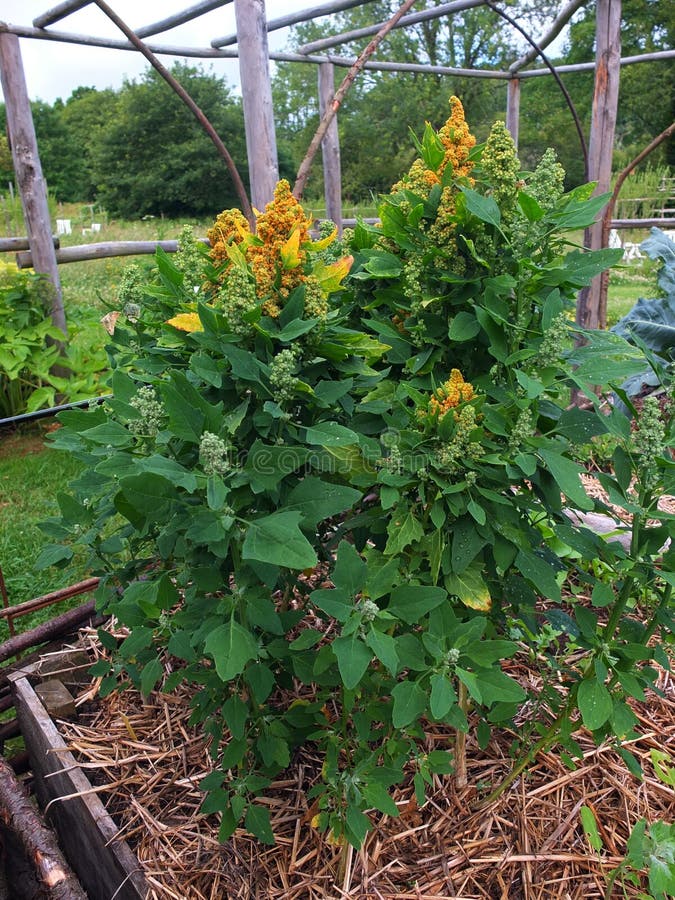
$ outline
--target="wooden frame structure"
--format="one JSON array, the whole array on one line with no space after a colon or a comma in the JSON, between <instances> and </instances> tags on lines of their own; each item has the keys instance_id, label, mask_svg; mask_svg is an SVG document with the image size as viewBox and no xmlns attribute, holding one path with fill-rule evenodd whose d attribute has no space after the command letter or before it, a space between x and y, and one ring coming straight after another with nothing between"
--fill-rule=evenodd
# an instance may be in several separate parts
<instances>
[{"instance_id":1,"label":"wooden frame structure","mask_svg":"<svg viewBox=\"0 0 675 900\"><path fill-rule=\"evenodd\" d=\"M132 32L133 40L112 39L56 30L51 27L85 6L95 5L112 18L111 9L101 0L65 0L25 25L0 24L0 76L6 100L10 142L28 230L30 260L37 271L46 273L54 284L53 322L66 333L57 264L67 258L58 259L46 209L46 195L20 53L19 38L27 38L138 52L140 40L151 54L207 59L239 58L252 203L261 210L271 198L278 172L269 62L302 62L318 66L320 110L329 108L334 92L334 68L352 67L353 58L331 54L331 49L378 33L383 22L302 45L296 53L268 51L267 33L365 4L370 0L335 0L267 21L264 0L202 0L180 12ZM596 71L587 178L598 182L598 191L608 191L611 172L611 148L614 142L620 66L675 57L672 50L620 58L621 0L597 0L596 60L581 64L557 66L556 72ZM413 72L502 80L508 82L506 122L517 144L520 84L522 79L552 74L551 66L527 68L545 50L587 0L567 0L546 34L506 71L454 68L445 66L368 60L364 67L371 70ZM210 46L199 48L150 43L144 41L230 3L234 3L237 32L212 40ZM324 185L328 216L341 222L341 185L337 125L335 121L323 139ZM403 27L483 5L500 13L493 0L452 0L437 6L404 15L394 27ZM597 298L582 298L580 324L592 327L597 323ZM588 246L595 247L601 239L599 227L587 235Z\"/></svg>"}]
</instances>

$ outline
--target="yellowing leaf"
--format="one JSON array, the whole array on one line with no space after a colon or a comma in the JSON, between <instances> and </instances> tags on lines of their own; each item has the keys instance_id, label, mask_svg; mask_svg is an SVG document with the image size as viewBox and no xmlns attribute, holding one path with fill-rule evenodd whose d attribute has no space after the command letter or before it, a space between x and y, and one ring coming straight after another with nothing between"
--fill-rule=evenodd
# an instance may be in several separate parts
<instances>
[{"instance_id":1,"label":"yellowing leaf","mask_svg":"<svg viewBox=\"0 0 675 900\"><path fill-rule=\"evenodd\" d=\"M354 260L353 256L347 256L329 265L319 262L316 263L313 270L313 274L318 280L325 295L332 293L340 289L341 283L350 270Z\"/></svg>"},{"instance_id":2,"label":"yellowing leaf","mask_svg":"<svg viewBox=\"0 0 675 900\"><path fill-rule=\"evenodd\" d=\"M488 612L491 608L491 596L481 574L481 565L472 564L460 574L452 573L445 577L445 586L448 592L458 597L465 606L481 612Z\"/></svg>"},{"instance_id":3,"label":"yellowing leaf","mask_svg":"<svg viewBox=\"0 0 675 900\"><path fill-rule=\"evenodd\" d=\"M296 268L301 263L302 259L299 248L300 246L300 230L295 227L289 238L280 249L280 254L284 269L289 270Z\"/></svg>"},{"instance_id":4,"label":"yellowing leaf","mask_svg":"<svg viewBox=\"0 0 675 900\"><path fill-rule=\"evenodd\" d=\"M303 245L313 252L318 252L328 247L336 239L338 232L337 226L335 226L333 232L324 238L316 241L308 241Z\"/></svg>"},{"instance_id":5,"label":"yellowing leaf","mask_svg":"<svg viewBox=\"0 0 675 900\"><path fill-rule=\"evenodd\" d=\"M171 325L176 329L187 332L192 332L203 331L203 327L201 322L197 313L183 313L175 316L165 323Z\"/></svg>"}]
</instances>

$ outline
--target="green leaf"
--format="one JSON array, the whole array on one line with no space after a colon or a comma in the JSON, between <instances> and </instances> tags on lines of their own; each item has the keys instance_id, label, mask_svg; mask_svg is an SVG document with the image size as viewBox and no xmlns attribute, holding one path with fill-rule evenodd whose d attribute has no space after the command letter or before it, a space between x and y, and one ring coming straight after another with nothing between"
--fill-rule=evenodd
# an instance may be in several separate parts
<instances>
[{"instance_id":1,"label":"green leaf","mask_svg":"<svg viewBox=\"0 0 675 900\"><path fill-rule=\"evenodd\" d=\"M474 339L479 332L481 327L474 314L466 311L461 311L452 318L448 332L449 339L456 342L464 342Z\"/></svg>"},{"instance_id":2,"label":"green leaf","mask_svg":"<svg viewBox=\"0 0 675 900\"><path fill-rule=\"evenodd\" d=\"M317 589L310 594L310 599L312 603L332 617L343 623L349 618L354 607L351 597L339 590L335 589Z\"/></svg>"},{"instance_id":3,"label":"green leaf","mask_svg":"<svg viewBox=\"0 0 675 900\"><path fill-rule=\"evenodd\" d=\"M351 508L362 497L362 492L345 485L335 484L310 475L303 478L300 482L290 493L287 498L286 504L289 509L297 509L302 515L303 524L312 528L322 521Z\"/></svg>"},{"instance_id":4,"label":"green leaf","mask_svg":"<svg viewBox=\"0 0 675 900\"><path fill-rule=\"evenodd\" d=\"M270 694L275 684L275 677L271 670L264 664L258 662L246 668L245 676L246 680L252 691L253 696L257 704L263 704Z\"/></svg>"},{"instance_id":5,"label":"green leaf","mask_svg":"<svg viewBox=\"0 0 675 900\"><path fill-rule=\"evenodd\" d=\"M393 254L382 250L374 249L367 252L367 259L363 266L364 271L381 278L396 278L402 273L402 264L400 258Z\"/></svg>"},{"instance_id":6,"label":"green leaf","mask_svg":"<svg viewBox=\"0 0 675 900\"><path fill-rule=\"evenodd\" d=\"M427 695L417 682L406 680L395 685L391 692L393 701L392 722L395 728L402 729L414 722L424 713L427 703Z\"/></svg>"},{"instance_id":7,"label":"green leaf","mask_svg":"<svg viewBox=\"0 0 675 900\"><path fill-rule=\"evenodd\" d=\"M399 817L399 810L395 802L389 793L383 785L376 781L371 781L367 784L364 784L362 788L363 796L370 806L387 815L394 817Z\"/></svg>"},{"instance_id":8,"label":"green leaf","mask_svg":"<svg viewBox=\"0 0 675 900\"><path fill-rule=\"evenodd\" d=\"M225 722L234 740L240 740L244 737L246 724L248 717L248 708L238 695L232 695L223 704L222 709Z\"/></svg>"},{"instance_id":9,"label":"green leaf","mask_svg":"<svg viewBox=\"0 0 675 900\"><path fill-rule=\"evenodd\" d=\"M518 202L522 210L528 221L532 223L540 220L544 215L544 211L536 199L523 191L518 192Z\"/></svg>"},{"instance_id":10,"label":"green leaf","mask_svg":"<svg viewBox=\"0 0 675 900\"><path fill-rule=\"evenodd\" d=\"M48 544L41 551L34 565L35 571L40 571L52 566L69 561L74 556L73 551L70 547L54 544Z\"/></svg>"},{"instance_id":11,"label":"green leaf","mask_svg":"<svg viewBox=\"0 0 675 900\"><path fill-rule=\"evenodd\" d=\"M454 688L451 682L447 676L440 674L433 674L430 680L431 687L430 700L430 710L433 717L439 721L443 720L451 708L457 701L457 696Z\"/></svg>"},{"instance_id":12,"label":"green leaf","mask_svg":"<svg viewBox=\"0 0 675 900\"><path fill-rule=\"evenodd\" d=\"M613 704L611 695L607 688L596 680L586 678L579 685L577 696L577 702L585 726L592 731L598 729L608 721L613 711Z\"/></svg>"},{"instance_id":13,"label":"green leaf","mask_svg":"<svg viewBox=\"0 0 675 900\"><path fill-rule=\"evenodd\" d=\"M367 566L354 547L348 541L342 540L338 546L336 562L332 578L334 584L340 591L352 597L356 596L362 589L366 579L367 571Z\"/></svg>"},{"instance_id":14,"label":"green leaf","mask_svg":"<svg viewBox=\"0 0 675 900\"><path fill-rule=\"evenodd\" d=\"M360 638L357 633L340 637L333 641L332 647L338 662L338 667L345 687L349 690L353 690L360 682L372 659L372 652Z\"/></svg>"},{"instance_id":15,"label":"green leaf","mask_svg":"<svg viewBox=\"0 0 675 900\"><path fill-rule=\"evenodd\" d=\"M276 513L250 522L247 529L242 551L242 558L262 561L266 563L301 570L314 567L317 562L316 553L307 539L300 530L298 524L302 517L300 512L295 510Z\"/></svg>"},{"instance_id":16,"label":"green leaf","mask_svg":"<svg viewBox=\"0 0 675 900\"><path fill-rule=\"evenodd\" d=\"M245 820L245 827L248 832L252 834L263 843L270 845L275 844L275 839L272 830L269 810L265 807L253 803L247 810Z\"/></svg>"},{"instance_id":17,"label":"green leaf","mask_svg":"<svg viewBox=\"0 0 675 900\"><path fill-rule=\"evenodd\" d=\"M392 636L384 632L379 631L371 625L371 627L365 637L365 641L379 661L387 668L391 675L396 675L399 667L399 659L396 650L396 641Z\"/></svg>"},{"instance_id":18,"label":"green leaf","mask_svg":"<svg viewBox=\"0 0 675 900\"><path fill-rule=\"evenodd\" d=\"M197 485L197 480L195 475L190 471L175 461L153 453L151 456L138 460L138 469L143 472L157 474L170 481L175 485L182 487L189 493L193 493L196 489Z\"/></svg>"},{"instance_id":19,"label":"green leaf","mask_svg":"<svg viewBox=\"0 0 675 900\"><path fill-rule=\"evenodd\" d=\"M126 428L119 423L111 421L88 429L86 433L87 438L95 443L112 447L118 449L130 446L134 442L132 436Z\"/></svg>"},{"instance_id":20,"label":"green leaf","mask_svg":"<svg viewBox=\"0 0 675 900\"><path fill-rule=\"evenodd\" d=\"M352 430L334 422L324 422L312 427L306 429L306 439L308 443L325 447L342 447L358 445L358 435Z\"/></svg>"},{"instance_id":21,"label":"green leaf","mask_svg":"<svg viewBox=\"0 0 675 900\"><path fill-rule=\"evenodd\" d=\"M409 624L416 624L431 610L437 607L447 599L447 594L444 588L418 585L408 585L404 584L393 590L390 596L390 601L387 607L387 612Z\"/></svg>"},{"instance_id":22,"label":"green leaf","mask_svg":"<svg viewBox=\"0 0 675 900\"><path fill-rule=\"evenodd\" d=\"M490 197L485 197L475 191L468 188L462 188L462 193L465 199L467 210L481 220L498 228L501 221L501 212L495 200Z\"/></svg>"},{"instance_id":23,"label":"green leaf","mask_svg":"<svg viewBox=\"0 0 675 900\"><path fill-rule=\"evenodd\" d=\"M351 844L358 849L361 845L371 827L370 819L360 810L356 806L348 805L346 814L347 835Z\"/></svg>"},{"instance_id":24,"label":"green leaf","mask_svg":"<svg viewBox=\"0 0 675 900\"><path fill-rule=\"evenodd\" d=\"M462 573L451 573L445 576L445 585L448 592L458 597L465 606L478 611L485 612L490 610L492 602L489 590L482 576L482 563L469 565Z\"/></svg>"},{"instance_id":25,"label":"green leaf","mask_svg":"<svg viewBox=\"0 0 675 900\"><path fill-rule=\"evenodd\" d=\"M599 852L603 848L603 843L599 833L597 822L594 813L589 807L584 805L580 810L580 816L584 832L592 849Z\"/></svg>"},{"instance_id":26,"label":"green leaf","mask_svg":"<svg viewBox=\"0 0 675 900\"><path fill-rule=\"evenodd\" d=\"M515 565L524 577L531 582L543 597L561 602L561 590L552 567L541 558L533 553L523 551L519 551L515 561Z\"/></svg>"},{"instance_id":27,"label":"green leaf","mask_svg":"<svg viewBox=\"0 0 675 900\"><path fill-rule=\"evenodd\" d=\"M588 497L579 476L585 471L579 464L555 452L544 449L540 449L539 453L549 471L554 478L562 493L581 510L593 510L594 502Z\"/></svg>"},{"instance_id":28,"label":"green leaf","mask_svg":"<svg viewBox=\"0 0 675 900\"><path fill-rule=\"evenodd\" d=\"M411 510L403 520L393 517L389 526L389 537L384 552L387 556L398 556L408 545L420 540L424 535L424 529Z\"/></svg>"},{"instance_id":29,"label":"green leaf","mask_svg":"<svg viewBox=\"0 0 675 900\"><path fill-rule=\"evenodd\" d=\"M213 658L218 675L223 682L230 681L242 672L249 661L256 658L258 654L257 644L250 632L239 624L232 615L229 622L216 628L208 634L205 643L205 652Z\"/></svg>"},{"instance_id":30,"label":"green leaf","mask_svg":"<svg viewBox=\"0 0 675 900\"><path fill-rule=\"evenodd\" d=\"M163 667L159 657L155 657L143 667L141 672L140 685L142 696L147 697L155 687L163 675Z\"/></svg>"}]
</instances>

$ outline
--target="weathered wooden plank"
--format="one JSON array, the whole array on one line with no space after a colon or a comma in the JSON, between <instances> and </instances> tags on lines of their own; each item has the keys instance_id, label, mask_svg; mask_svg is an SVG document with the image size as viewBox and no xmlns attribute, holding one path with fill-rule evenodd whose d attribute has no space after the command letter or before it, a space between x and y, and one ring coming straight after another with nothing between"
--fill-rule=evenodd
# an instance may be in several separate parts
<instances>
[{"instance_id":1,"label":"weathered wooden plank","mask_svg":"<svg viewBox=\"0 0 675 900\"><path fill-rule=\"evenodd\" d=\"M508 82L507 91L506 127L510 133L516 147L518 147L519 133L520 84L519 78L513 78Z\"/></svg>"},{"instance_id":2,"label":"weathered wooden plank","mask_svg":"<svg viewBox=\"0 0 675 900\"><path fill-rule=\"evenodd\" d=\"M21 196L22 204L35 270L48 276L51 282L50 312L53 324L67 336L67 327L59 276L52 237L51 224L46 185L39 156L30 102L27 90L18 38L6 30L6 26L0 23L0 81L5 99L7 123L15 173Z\"/></svg>"},{"instance_id":3,"label":"weathered wooden plank","mask_svg":"<svg viewBox=\"0 0 675 900\"><path fill-rule=\"evenodd\" d=\"M159 246L168 253L176 252L178 248L178 240L166 240L164 241L115 241L81 245L61 248L56 251L56 259L59 264L86 260L133 255L154 254ZM32 253L28 251L17 252L16 261L19 268L24 268L32 266Z\"/></svg>"},{"instance_id":4,"label":"weathered wooden plank","mask_svg":"<svg viewBox=\"0 0 675 900\"><path fill-rule=\"evenodd\" d=\"M48 10L44 13L33 20L33 25L37 28L44 28L49 25L86 6L90 5L93 0L66 0L55 7Z\"/></svg>"},{"instance_id":5,"label":"weathered wooden plank","mask_svg":"<svg viewBox=\"0 0 675 900\"><path fill-rule=\"evenodd\" d=\"M64 852L91 900L141 900L147 896L148 886L137 859L126 843L120 839L118 829L74 758L33 690L24 672L10 676L17 711L28 750L35 779L36 793L48 820L54 822Z\"/></svg>"},{"instance_id":6,"label":"weathered wooden plank","mask_svg":"<svg viewBox=\"0 0 675 900\"><path fill-rule=\"evenodd\" d=\"M30 249L30 243L28 237L16 237L0 238L0 252L15 252ZM53 235L52 239L55 249L60 248L60 237Z\"/></svg>"},{"instance_id":7,"label":"weathered wooden plank","mask_svg":"<svg viewBox=\"0 0 675 900\"><path fill-rule=\"evenodd\" d=\"M264 0L234 0L237 32L239 36L239 64L249 171L251 200L253 207L262 210L273 199L274 190L279 179L276 140L269 66L268 46Z\"/></svg>"},{"instance_id":8,"label":"weathered wooden plank","mask_svg":"<svg viewBox=\"0 0 675 900\"><path fill-rule=\"evenodd\" d=\"M300 23L311 21L312 19L350 9L364 4L364 0L335 0L332 2L292 12L267 22L266 28L268 33L272 31L291 26ZM237 43L237 34L234 33L212 40L210 46L217 48Z\"/></svg>"},{"instance_id":9,"label":"weathered wooden plank","mask_svg":"<svg viewBox=\"0 0 675 900\"><path fill-rule=\"evenodd\" d=\"M323 165L324 191L327 218L337 223L339 235L342 233L342 189L340 148L337 116L335 116L329 125L321 144ZM330 63L324 63L318 67L318 82L320 118L324 116L326 110L333 100L335 91L334 76L334 66Z\"/></svg>"},{"instance_id":10,"label":"weathered wooden plank","mask_svg":"<svg viewBox=\"0 0 675 900\"><path fill-rule=\"evenodd\" d=\"M208 12L223 6L233 1L231 0L200 0L202 1L162 20L140 28L134 29L136 34L139 38L143 38L160 33L173 28L190 21Z\"/></svg>"},{"instance_id":11,"label":"weathered wooden plank","mask_svg":"<svg viewBox=\"0 0 675 900\"><path fill-rule=\"evenodd\" d=\"M610 189L614 140L618 106L620 71L621 29L621 0L598 0L596 12L596 70L589 149L589 180L597 182L596 194L605 193ZM584 328L604 327L606 323L606 310L601 302L601 276L596 276L589 288L585 288L580 292L577 304L576 323ZM603 226L600 220L585 232L584 245L591 250L603 248Z\"/></svg>"}]
</instances>

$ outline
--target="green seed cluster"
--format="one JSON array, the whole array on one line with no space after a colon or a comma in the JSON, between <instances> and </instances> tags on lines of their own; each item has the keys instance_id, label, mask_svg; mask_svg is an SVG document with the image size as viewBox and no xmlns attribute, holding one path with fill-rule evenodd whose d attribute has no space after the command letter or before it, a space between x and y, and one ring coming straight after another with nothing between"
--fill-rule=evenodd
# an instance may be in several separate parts
<instances>
[{"instance_id":1,"label":"green seed cluster","mask_svg":"<svg viewBox=\"0 0 675 900\"><path fill-rule=\"evenodd\" d=\"M221 309L226 317L232 331L237 334L248 334L252 329L251 324L244 319L245 314L251 312L257 305L256 285L249 277L248 273L239 267L232 266L224 280L218 296L218 301Z\"/></svg>"},{"instance_id":2,"label":"green seed cluster","mask_svg":"<svg viewBox=\"0 0 675 900\"><path fill-rule=\"evenodd\" d=\"M204 280L204 257L195 238L192 226L184 224L178 243L178 250L175 256L176 267L183 273L184 279L183 286L188 293L198 293L202 287Z\"/></svg>"},{"instance_id":3,"label":"green seed cluster","mask_svg":"<svg viewBox=\"0 0 675 900\"><path fill-rule=\"evenodd\" d=\"M312 275L308 275L305 284L305 295L304 308L307 318L316 318L324 320L328 312L328 302L324 294L318 279Z\"/></svg>"},{"instance_id":4,"label":"green seed cluster","mask_svg":"<svg viewBox=\"0 0 675 900\"><path fill-rule=\"evenodd\" d=\"M658 461L663 455L666 444L666 430L659 399L653 395L645 398L637 422L637 426L632 436L632 449L637 459L637 465L641 487L645 490L652 490L656 487L658 480Z\"/></svg>"},{"instance_id":5,"label":"green seed cluster","mask_svg":"<svg viewBox=\"0 0 675 900\"><path fill-rule=\"evenodd\" d=\"M200 440L199 451L199 460L206 475L225 474L231 469L231 461L229 457L229 447L222 438L210 432L204 432Z\"/></svg>"},{"instance_id":6,"label":"green seed cluster","mask_svg":"<svg viewBox=\"0 0 675 900\"><path fill-rule=\"evenodd\" d=\"M293 397L298 380L294 375L297 363L295 351L289 349L284 349L275 355L272 360L270 366L270 381L274 389L277 401L281 402L289 400Z\"/></svg>"},{"instance_id":7,"label":"green seed cluster","mask_svg":"<svg viewBox=\"0 0 675 900\"><path fill-rule=\"evenodd\" d=\"M164 408L154 389L148 385L141 385L136 394L129 402L140 414L140 418L129 422L129 428L134 434L153 437L157 434L161 427L165 416Z\"/></svg>"},{"instance_id":8,"label":"green seed cluster","mask_svg":"<svg viewBox=\"0 0 675 900\"><path fill-rule=\"evenodd\" d=\"M545 331L535 359L536 368L544 368L557 365L561 362L562 354L569 341L569 322L567 316L562 312L553 318L549 326Z\"/></svg>"},{"instance_id":9,"label":"green seed cluster","mask_svg":"<svg viewBox=\"0 0 675 900\"><path fill-rule=\"evenodd\" d=\"M520 412L509 437L508 449L512 455L518 453L528 438L532 436L534 424L531 409L525 408Z\"/></svg>"},{"instance_id":10,"label":"green seed cluster","mask_svg":"<svg viewBox=\"0 0 675 900\"><path fill-rule=\"evenodd\" d=\"M454 433L448 441L444 442L435 456L434 463L436 468L452 474L456 473L465 468L467 461L477 461L485 453L480 441L475 440L474 433L477 426L476 411L472 406L466 405L457 414Z\"/></svg>"},{"instance_id":11,"label":"green seed cluster","mask_svg":"<svg viewBox=\"0 0 675 900\"><path fill-rule=\"evenodd\" d=\"M136 308L140 311L144 295L143 288L144 279L140 267L136 264L132 264L124 268L118 288L117 295L120 306L124 308L131 306Z\"/></svg>"},{"instance_id":12,"label":"green seed cluster","mask_svg":"<svg viewBox=\"0 0 675 900\"><path fill-rule=\"evenodd\" d=\"M565 172L563 166L558 162L555 150L548 148L545 152L527 184L527 193L534 197L543 209L548 209L552 208L564 192L564 184Z\"/></svg>"},{"instance_id":13,"label":"green seed cluster","mask_svg":"<svg viewBox=\"0 0 675 900\"><path fill-rule=\"evenodd\" d=\"M360 604L360 610L363 622L372 622L380 612L378 605L373 601L369 599L363 599Z\"/></svg>"},{"instance_id":14,"label":"green seed cluster","mask_svg":"<svg viewBox=\"0 0 675 900\"><path fill-rule=\"evenodd\" d=\"M488 138L482 158L482 166L492 185L492 195L503 212L515 206L519 185L520 164L512 137L506 127L504 122L498 121L493 125Z\"/></svg>"}]
</instances>

